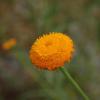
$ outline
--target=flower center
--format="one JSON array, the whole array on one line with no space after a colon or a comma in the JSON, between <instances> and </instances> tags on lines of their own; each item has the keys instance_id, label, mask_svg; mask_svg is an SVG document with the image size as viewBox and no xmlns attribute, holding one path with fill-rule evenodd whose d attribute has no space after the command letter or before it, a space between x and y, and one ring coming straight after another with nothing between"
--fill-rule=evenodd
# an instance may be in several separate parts
<instances>
[{"instance_id":1,"label":"flower center","mask_svg":"<svg viewBox=\"0 0 100 100\"><path fill-rule=\"evenodd\" d=\"M51 41L47 41L45 44L46 48L47 47L52 45L52 42Z\"/></svg>"}]
</instances>

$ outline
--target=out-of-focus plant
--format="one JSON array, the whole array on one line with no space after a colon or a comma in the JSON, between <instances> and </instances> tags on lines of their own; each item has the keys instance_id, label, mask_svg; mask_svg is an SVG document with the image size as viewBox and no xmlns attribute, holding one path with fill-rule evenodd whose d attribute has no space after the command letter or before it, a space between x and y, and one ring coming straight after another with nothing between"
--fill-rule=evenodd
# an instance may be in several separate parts
<instances>
[{"instance_id":1,"label":"out-of-focus plant","mask_svg":"<svg viewBox=\"0 0 100 100\"><path fill-rule=\"evenodd\" d=\"M7 50L8 50L15 46L16 44L16 40L17 39L13 38L8 40L2 44L2 49Z\"/></svg>"}]
</instances>

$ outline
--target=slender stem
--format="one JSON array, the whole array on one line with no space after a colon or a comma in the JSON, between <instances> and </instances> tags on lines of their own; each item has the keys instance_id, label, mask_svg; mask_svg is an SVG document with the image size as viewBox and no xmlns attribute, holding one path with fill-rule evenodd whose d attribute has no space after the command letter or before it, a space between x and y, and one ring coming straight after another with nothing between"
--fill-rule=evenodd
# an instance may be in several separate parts
<instances>
[{"instance_id":1,"label":"slender stem","mask_svg":"<svg viewBox=\"0 0 100 100\"><path fill-rule=\"evenodd\" d=\"M60 67L60 69L65 76L70 82L73 86L74 84L74 86L77 90L84 98L84 100L90 100L88 97L80 87L77 83L72 77L67 70L64 69L64 67Z\"/></svg>"}]
</instances>

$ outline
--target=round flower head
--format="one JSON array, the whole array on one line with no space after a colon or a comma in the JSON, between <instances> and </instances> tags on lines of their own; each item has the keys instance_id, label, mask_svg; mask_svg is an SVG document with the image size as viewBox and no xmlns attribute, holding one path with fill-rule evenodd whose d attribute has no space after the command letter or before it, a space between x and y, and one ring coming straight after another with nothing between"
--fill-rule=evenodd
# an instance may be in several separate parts
<instances>
[{"instance_id":1,"label":"round flower head","mask_svg":"<svg viewBox=\"0 0 100 100\"><path fill-rule=\"evenodd\" d=\"M69 62L72 56L72 52L74 51L73 44L73 40L72 42L71 38L66 35L62 33L59 33L54 32L44 35L36 40L33 44L30 51L30 58L33 64L37 66L39 68L44 69L53 70L60 67L64 65L65 62Z\"/></svg>"}]
</instances>

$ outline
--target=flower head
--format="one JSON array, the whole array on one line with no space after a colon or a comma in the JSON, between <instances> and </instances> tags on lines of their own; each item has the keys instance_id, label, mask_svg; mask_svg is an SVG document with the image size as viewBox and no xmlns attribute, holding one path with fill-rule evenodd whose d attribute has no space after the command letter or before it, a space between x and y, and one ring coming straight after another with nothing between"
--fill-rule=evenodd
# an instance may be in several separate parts
<instances>
[{"instance_id":1,"label":"flower head","mask_svg":"<svg viewBox=\"0 0 100 100\"><path fill-rule=\"evenodd\" d=\"M5 50L9 50L10 49L14 46L16 45L16 39L14 38L12 38L8 40L2 44L2 48Z\"/></svg>"},{"instance_id":2,"label":"flower head","mask_svg":"<svg viewBox=\"0 0 100 100\"><path fill-rule=\"evenodd\" d=\"M30 58L33 64L42 69L54 70L55 69L60 67L64 65L65 62L69 62L72 56L72 52L74 51L73 44L73 40L72 42L71 38L66 35L62 33L57 33L54 32L44 35L36 40L33 44L30 51Z\"/></svg>"}]
</instances>

